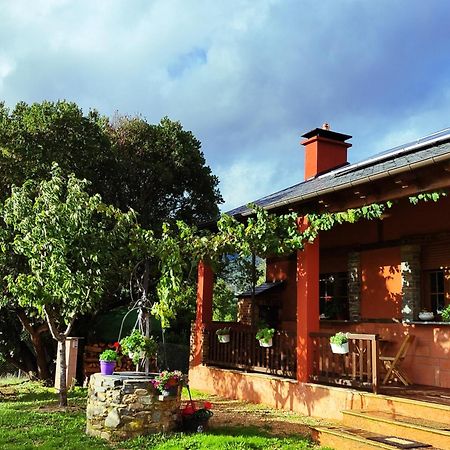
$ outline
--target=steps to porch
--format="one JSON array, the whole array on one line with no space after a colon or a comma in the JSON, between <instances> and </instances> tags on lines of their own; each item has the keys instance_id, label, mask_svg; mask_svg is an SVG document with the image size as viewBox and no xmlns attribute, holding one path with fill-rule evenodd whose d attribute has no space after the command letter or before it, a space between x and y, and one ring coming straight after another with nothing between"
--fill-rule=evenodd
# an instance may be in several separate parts
<instances>
[{"instance_id":1,"label":"steps to porch","mask_svg":"<svg viewBox=\"0 0 450 450\"><path fill-rule=\"evenodd\" d=\"M354 450L377 449L394 449L403 448L413 449L420 448L449 450L450 446L450 406L429 403L395 397L379 396L381 401L373 404L377 409L368 408L364 410L355 409L342 411L343 415L342 425L329 427L315 427L314 438L322 445L329 446L337 450L345 450L350 449Z\"/></svg>"}]
</instances>

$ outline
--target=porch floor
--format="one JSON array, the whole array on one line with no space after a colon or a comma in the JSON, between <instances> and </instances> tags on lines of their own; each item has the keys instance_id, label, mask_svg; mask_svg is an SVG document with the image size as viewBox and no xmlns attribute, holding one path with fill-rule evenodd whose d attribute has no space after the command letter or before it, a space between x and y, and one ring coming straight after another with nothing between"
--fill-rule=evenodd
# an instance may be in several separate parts
<instances>
[{"instance_id":1,"label":"porch floor","mask_svg":"<svg viewBox=\"0 0 450 450\"><path fill-rule=\"evenodd\" d=\"M379 394L409 399L418 401L434 403L449 406L450 408L450 389L431 386L418 385L404 386L389 385L387 386L381 386L379 390Z\"/></svg>"}]
</instances>

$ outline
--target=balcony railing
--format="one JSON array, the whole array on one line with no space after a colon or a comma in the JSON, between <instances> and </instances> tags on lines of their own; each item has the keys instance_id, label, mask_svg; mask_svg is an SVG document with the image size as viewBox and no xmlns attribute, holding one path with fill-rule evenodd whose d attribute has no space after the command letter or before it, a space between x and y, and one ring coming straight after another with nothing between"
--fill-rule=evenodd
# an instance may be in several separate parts
<instances>
[{"instance_id":1,"label":"balcony railing","mask_svg":"<svg viewBox=\"0 0 450 450\"><path fill-rule=\"evenodd\" d=\"M312 381L322 383L361 388L371 390L377 394L379 383L379 336L375 334L348 334L349 344L349 353L344 355L331 353L329 338L333 333L315 332L310 334L314 344L313 367Z\"/></svg>"},{"instance_id":2,"label":"balcony railing","mask_svg":"<svg viewBox=\"0 0 450 450\"><path fill-rule=\"evenodd\" d=\"M273 338L273 346L269 348L260 347L259 343L255 337L257 330L253 328L243 326L239 324L219 323L213 323L204 329L203 364L219 367L232 368L249 371L258 372L282 376L290 378L295 378L296 374L296 346L295 335L281 331L277 331ZM215 331L224 326L230 327L230 343L219 343Z\"/></svg>"}]
</instances>

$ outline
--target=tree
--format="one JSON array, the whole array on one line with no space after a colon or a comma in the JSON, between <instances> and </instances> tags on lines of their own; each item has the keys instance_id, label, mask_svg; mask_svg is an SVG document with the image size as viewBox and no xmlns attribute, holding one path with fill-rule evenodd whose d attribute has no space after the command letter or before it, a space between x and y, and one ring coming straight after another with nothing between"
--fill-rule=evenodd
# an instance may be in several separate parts
<instances>
[{"instance_id":1,"label":"tree","mask_svg":"<svg viewBox=\"0 0 450 450\"><path fill-rule=\"evenodd\" d=\"M218 181L205 162L200 143L191 132L184 130L180 123L164 118L159 124L153 125L141 118L120 117L110 120L93 110L86 114L74 103L65 101L45 102L29 105L20 101L12 111L0 102L0 201L10 195L12 185L20 186L28 179L38 181L47 179L53 162L57 162L63 174L74 173L77 178L90 180L90 184L83 187L92 195L99 193L105 202L127 212L131 206L138 214L138 220L149 229L160 232L162 222L182 219L189 223L206 221L216 219L218 212L217 204L222 201L217 187ZM134 272L141 288L143 298L156 298L155 288L159 272L155 261L144 254ZM23 256L13 252L10 259L0 262L0 274L13 276L22 270ZM30 335L32 345L37 345L34 352L38 356L40 347L39 340L43 331L38 321L28 315L28 309L23 310L34 328L24 327L29 332L40 331ZM19 310L15 308L8 311L17 314ZM38 373L45 374L45 369L41 368ZM4 243L11 239L4 235Z\"/></svg>"},{"instance_id":2,"label":"tree","mask_svg":"<svg viewBox=\"0 0 450 450\"><path fill-rule=\"evenodd\" d=\"M165 117L156 125L149 124L144 119L136 117L121 117L110 123L109 134L116 159L120 168L118 172L113 192L105 196L105 200L124 210L131 208L138 212L141 225L152 230L159 229L164 221L182 220L189 224L210 221L218 218L218 204L223 202L217 187L219 181L211 172L210 168L206 166L200 143L191 132L184 130L179 122L174 122Z\"/></svg>"},{"instance_id":3,"label":"tree","mask_svg":"<svg viewBox=\"0 0 450 450\"><path fill-rule=\"evenodd\" d=\"M77 316L93 310L99 304L112 276L117 276L117 271L122 261L130 261L129 249L133 247L133 236L141 236L139 228L135 224L132 212L125 214L113 207L103 204L99 195L90 196L86 191L87 181L82 181L71 175L65 178L59 166L53 165L51 179L39 182L28 181L21 187L13 187L11 196L6 200L2 212L5 227L9 227L13 235L12 250L26 262L20 272L5 276L6 299L26 308L34 307L47 323L53 337L60 345L60 405L67 406L65 343Z\"/></svg>"}]
</instances>

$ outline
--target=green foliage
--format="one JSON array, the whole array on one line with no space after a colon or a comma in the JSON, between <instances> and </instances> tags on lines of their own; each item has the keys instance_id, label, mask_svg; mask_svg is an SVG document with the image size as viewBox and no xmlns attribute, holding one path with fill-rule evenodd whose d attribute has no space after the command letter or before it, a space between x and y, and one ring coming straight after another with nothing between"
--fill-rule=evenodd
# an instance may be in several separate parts
<instances>
[{"instance_id":1,"label":"green foliage","mask_svg":"<svg viewBox=\"0 0 450 450\"><path fill-rule=\"evenodd\" d=\"M129 353L133 355L132 359L135 364L138 364L139 360L143 357L151 357L155 355L157 349L157 345L153 337L147 337L142 334L139 330L135 329L130 335L123 338L120 342L122 349L125 353Z\"/></svg>"},{"instance_id":2,"label":"green foliage","mask_svg":"<svg viewBox=\"0 0 450 450\"><path fill-rule=\"evenodd\" d=\"M435 202L439 201L442 197L446 197L447 193L444 191L437 191L435 192L418 194L417 196L411 196L410 195L409 200L413 205L417 205L420 201L427 202L431 201Z\"/></svg>"},{"instance_id":3,"label":"green foliage","mask_svg":"<svg viewBox=\"0 0 450 450\"><path fill-rule=\"evenodd\" d=\"M273 338L275 331L273 328L260 328L256 334L256 339L263 342L267 344L270 340L271 339Z\"/></svg>"},{"instance_id":4,"label":"green foliage","mask_svg":"<svg viewBox=\"0 0 450 450\"><path fill-rule=\"evenodd\" d=\"M341 332L337 332L335 335L330 337L330 343L338 345L341 345L348 342L348 338L346 333Z\"/></svg>"},{"instance_id":5,"label":"green foliage","mask_svg":"<svg viewBox=\"0 0 450 450\"><path fill-rule=\"evenodd\" d=\"M182 220L188 223L200 223L216 219L218 215L217 204L223 202L217 187L219 181L211 172L210 168L206 166L200 143L190 131L184 130L181 124L165 117L156 125L149 124L142 117L119 117L108 124L107 133L112 144L112 150L120 169L114 174L114 195L107 200L125 210L130 207L139 212L142 226L151 229L159 228L163 221L172 220Z\"/></svg>"},{"instance_id":6,"label":"green foliage","mask_svg":"<svg viewBox=\"0 0 450 450\"><path fill-rule=\"evenodd\" d=\"M445 322L450 322L450 305L448 305L442 310L441 314L442 320Z\"/></svg>"},{"instance_id":7,"label":"green foliage","mask_svg":"<svg viewBox=\"0 0 450 450\"><path fill-rule=\"evenodd\" d=\"M237 316L237 300L235 295L233 291L229 288L227 284L224 280L219 278L215 280L213 291L213 321L235 321Z\"/></svg>"},{"instance_id":8,"label":"green foliage","mask_svg":"<svg viewBox=\"0 0 450 450\"><path fill-rule=\"evenodd\" d=\"M1 249L3 254L10 249L22 257L25 263L21 272L5 276L7 289L22 307L35 307L39 314L45 318L44 308L51 312L55 319L67 324L75 315L86 313L96 307L116 266L113 262L122 259L123 251L128 252L124 244L128 244L134 225L134 217L132 213L124 214L112 207L104 205L98 195L89 196L85 189L88 182L77 179L72 175L66 179L58 166L54 165L51 179L39 182L28 181L21 187L14 187L10 198L6 199L2 214L4 225L2 232L11 232L13 237L10 247L2 244ZM5 301L11 300L11 296L4 297Z\"/></svg>"},{"instance_id":9,"label":"green foliage","mask_svg":"<svg viewBox=\"0 0 450 450\"><path fill-rule=\"evenodd\" d=\"M105 350L100 354L99 359L101 361L108 361L112 362L113 361L117 361L118 357L118 355L114 350L108 349L106 350Z\"/></svg>"},{"instance_id":10,"label":"green foliage","mask_svg":"<svg viewBox=\"0 0 450 450\"><path fill-rule=\"evenodd\" d=\"M221 449L225 450L238 449L311 450L317 448L310 439L297 433L292 436L286 436L280 425L282 421L288 421L289 429L304 424L318 425L317 421L286 411L282 412L258 405L243 403L237 405L235 400L229 402L228 408L237 411L241 408L244 413L253 414L256 420L251 427L222 425L218 415L210 429L203 433L161 433L151 434L124 441L113 443L87 436L85 432L86 418L86 389L76 388L69 392L70 403L75 407L62 410L55 407L56 396L54 390L35 383L26 383L14 387L11 396L6 396L0 403L0 424L1 448L7 450L23 449L28 450L39 448L45 450L59 449L64 450L137 449L167 450L190 449ZM272 420L278 425L272 430L261 425L261 415ZM206 401L205 394L191 390L195 399ZM4 393L6 389L0 378L0 387ZM227 405L227 400L221 399L219 403Z\"/></svg>"}]
</instances>

